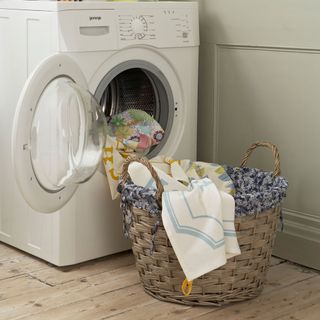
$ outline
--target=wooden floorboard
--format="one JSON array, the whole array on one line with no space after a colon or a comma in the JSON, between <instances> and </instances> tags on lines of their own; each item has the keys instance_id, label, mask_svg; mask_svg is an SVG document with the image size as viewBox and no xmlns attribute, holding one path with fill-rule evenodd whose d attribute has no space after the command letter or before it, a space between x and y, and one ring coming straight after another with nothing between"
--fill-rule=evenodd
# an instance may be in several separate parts
<instances>
[{"instance_id":1,"label":"wooden floorboard","mask_svg":"<svg viewBox=\"0 0 320 320\"><path fill-rule=\"evenodd\" d=\"M52 320L104 320L108 319L117 320L179 319L216 320L243 320L247 319L272 320L320 320L320 273L285 261L278 258L272 258L264 290L260 296L252 300L227 306L222 308L191 307L158 301L145 293L140 285L132 254L127 252L65 268L58 268L4 244L0 244L0 320Z\"/></svg>"}]
</instances>

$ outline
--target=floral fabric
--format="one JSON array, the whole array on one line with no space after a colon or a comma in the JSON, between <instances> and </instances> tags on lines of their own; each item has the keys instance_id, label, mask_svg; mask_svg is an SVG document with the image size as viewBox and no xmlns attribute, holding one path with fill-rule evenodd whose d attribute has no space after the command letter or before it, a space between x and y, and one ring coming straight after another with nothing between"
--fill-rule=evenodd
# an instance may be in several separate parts
<instances>
[{"instance_id":1,"label":"floral fabric","mask_svg":"<svg viewBox=\"0 0 320 320\"><path fill-rule=\"evenodd\" d=\"M147 150L153 146L158 144L163 139L164 135L164 131L156 120L147 113L141 110L135 109L129 109L129 110L113 116L109 119L108 123L107 132L110 137L114 137L117 141L122 143L125 146L129 148L138 152Z\"/></svg>"},{"instance_id":2,"label":"floral fabric","mask_svg":"<svg viewBox=\"0 0 320 320\"><path fill-rule=\"evenodd\" d=\"M108 120L107 133L107 142L105 147L103 160L105 169L107 176L112 199L116 199L118 196L117 188L124 161L131 153L137 153L144 154L148 152L151 147L160 143L164 136L164 132L160 125L148 114L141 110L131 109L115 115Z\"/></svg>"}]
</instances>

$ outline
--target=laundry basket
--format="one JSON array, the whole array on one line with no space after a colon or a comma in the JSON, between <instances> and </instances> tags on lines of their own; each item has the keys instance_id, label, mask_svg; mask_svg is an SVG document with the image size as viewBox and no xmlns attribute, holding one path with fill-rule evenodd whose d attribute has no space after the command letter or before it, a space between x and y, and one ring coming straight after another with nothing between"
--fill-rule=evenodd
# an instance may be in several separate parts
<instances>
[{"instance_id":1,"label":"laundry basket","mask_svg":"<svg viewBox=\"0 0 320 320\"><path fill-rule=\"evenodd\" d=\"M248 216L235 217L235 227L241 254L228 260L226 264L218 269L210 272L193 281L193 287L190 296L185 296L180 289L185 277L162 224L159 227L155 238L153 237L156 218L152 216L146 211L132 207L133 220L130 228L129 235L132 242L132 247L141 281L146 292L158 299L171 302L189 305L220 306L232 302L242 301L257 296L262 290L271 255L280 212L280 203L274 208ZM130 180L128 169L131 162L137 161L145 165L149 170L156 183L157 188L156 197L160 205L163 187L156 172L148 161L143 158L128 158L123 167L123 176L122 187ZM241 166L245 165L253 150L259 147L266 147L272 150L275 161L273 175L276 176L280 175L280 163L278 150L275 146L267 142L257 142L250 147L244 157ZM151 255L150 249L154 239L154 250Z\"/></svg>"}]
</instances>

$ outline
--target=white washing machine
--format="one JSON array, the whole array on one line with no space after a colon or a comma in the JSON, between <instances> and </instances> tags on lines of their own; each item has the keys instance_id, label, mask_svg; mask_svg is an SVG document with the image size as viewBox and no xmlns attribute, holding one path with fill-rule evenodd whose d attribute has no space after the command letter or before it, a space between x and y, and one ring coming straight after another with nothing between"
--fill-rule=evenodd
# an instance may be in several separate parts
<instances>
[{"instance_id":1,"label":"white washing machine","mask_svg":"<svg viewBox=\"0 0 320 320\"><path fill-rule=\"evenodd\" d=\"M198 53L199 39L197 3L188 2L153 2L122 3L93 1L87 2L23 1L0 1L0 163L0 240L59 266L74 264L124 250L130 246L123 236L119 201L111 201L106 177L101 166L101 151L104 141L105 117L130 108L141 108L155 117L166 130L166 139L152 151L150 157L160 152L178 158L196 158Z\"/></svg>"}]
</instances>

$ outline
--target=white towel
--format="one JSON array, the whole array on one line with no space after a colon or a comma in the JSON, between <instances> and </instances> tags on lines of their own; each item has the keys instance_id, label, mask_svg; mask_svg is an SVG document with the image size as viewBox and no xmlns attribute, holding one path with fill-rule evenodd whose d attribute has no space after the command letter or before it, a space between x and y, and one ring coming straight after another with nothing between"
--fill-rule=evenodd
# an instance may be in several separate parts
<instances>
[{"instance_id":1,"label":"white towel","mask_svg":"<svg viewBox=\"0 0 320 320\"><path fill-rule=\"evenodd\" d=\"M148 169L142 164L137 162L130 163L128 170L129 174L134 184L148 188L156 188L155 182L150 173ZM153 164L153 167L157 173L161 182L163 186L166 191L173 190L187 190L188 187L166 173Z\"/></svg>"},{"instance_id":2,"label":"white towel","mask_svg":"<svg viewBox=\"0 0 320 320\"><path fill-rule=\"evenodd\" d=\"M192 181L187 191L164 191L162 199L162 219L169 239L182 268L188 280L190 281L225 264L227 259L240 253L234 226L234 200L232 196L224 192L220 192L214 183L208 178Z\"/></svg>"},{"instance_id":3,"label":"white towel","mask_svg":"<svg viewBox=\"0 0 320 320\"><path fill-rule=\"evenodd\" d=\"M168 157L163 156L159 156L150 160L152 165L156 171L163 185L165 191L174 190L187 190L186 186L194 179L198 180L207 177L214 182L220 191L223 191L229 194L234 194L235 191L233 183L230 177L228 176L223 167L217 164L200 162L193 162L190 160L174 160ZM129 167L129 173L132 180L136 185L138 185L149 188L155 188L155 182L147 168L139 162L132 162Z\"/></svg>"}]
</instances>

